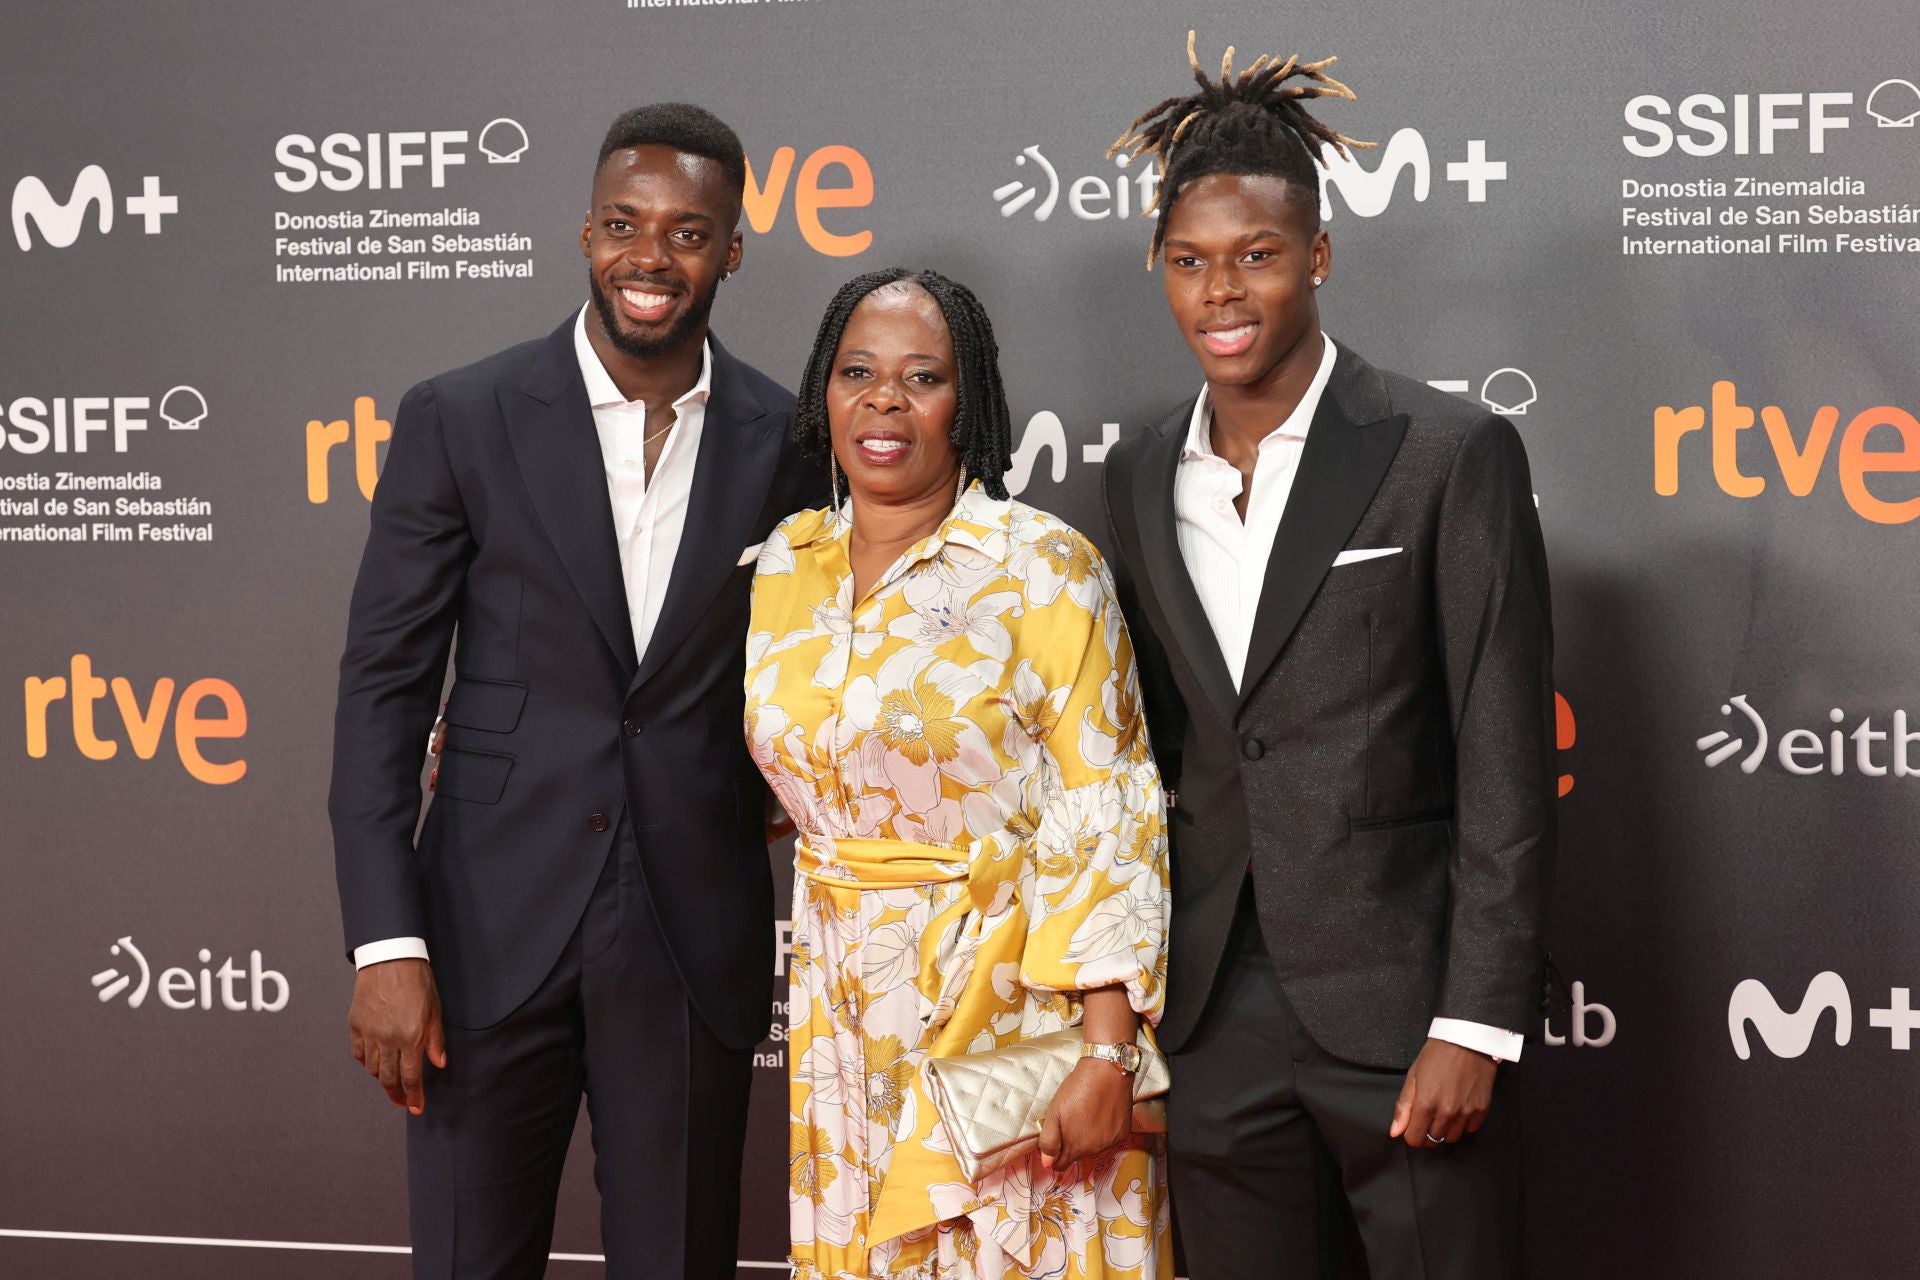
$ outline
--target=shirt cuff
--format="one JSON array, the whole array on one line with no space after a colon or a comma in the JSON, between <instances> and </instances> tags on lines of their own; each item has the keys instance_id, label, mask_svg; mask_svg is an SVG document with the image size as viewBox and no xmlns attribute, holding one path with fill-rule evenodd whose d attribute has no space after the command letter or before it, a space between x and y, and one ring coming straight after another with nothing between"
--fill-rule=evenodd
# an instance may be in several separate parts
<instances>
[{"instance_id":1,"label":"shirt cuff","mask_svg":"<svg viewBox=\"0 0 1920 1280\"><path fill-rule=\"evenodd\" d=\"M353 954L356 970L387 961L404 958L430 959L424 938L415 937L400 937L368 943L355 948Z\"/></svg>"},{"instance_id":2,"label":"shirt cuff","mask_svg":"<svg viewBox=\"0 0 1920 1280\"><path fill-rule=\"evenodd\" d=\"M1504 1062L1519 1061L1524 1041L1521 1034L1482 1024L1450 1018L1436 1017L1432 1022L1429 1033L1430 1038L1442 1040L1494 1058Z\"/></svg>"}]
</instances>

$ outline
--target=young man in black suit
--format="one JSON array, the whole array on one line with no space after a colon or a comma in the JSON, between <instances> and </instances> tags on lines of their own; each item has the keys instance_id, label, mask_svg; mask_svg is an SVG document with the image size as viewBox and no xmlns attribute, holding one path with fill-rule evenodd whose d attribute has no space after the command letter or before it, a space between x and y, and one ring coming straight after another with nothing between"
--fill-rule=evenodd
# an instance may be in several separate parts
<instances>
[{"instance_id":1,"label":"young man in black suit","mask_svg":"<svg viewBox=\"0 0 1920 1280\"><path fill-rule=\"evenodd\" d=\"M763 834L764 790L742 741L744 646L754 552L780 518L824 500L825 476L790 445L792 394L729 354L707 331L715 291L741 266L744 152L732 129L698 107L666 103L621 115L602 144L580 243L589 264L590 301L549 335L416 385L401 402L354 594L340 682L330 806L347 946L358 968L350 1022L353 1054L408 1114L409 1187L415 1276L538 1276L545 1271L561 1168L583 1093L591 1112L608 1276L732 1277L752 1047L766 1034L773 970L771 878ZM458 628L435 795L416 845L420 766Z\"/></svg>"},{"instance_id":2,"label":"young man in black suit","mask_svg":"<svg viewBox=\"0 0 1920 1280\"><path fill-rule=\"evenodd\" d=\"M1261 60L1249 73L1213 80L1194 63L1199 93L1156 106L1115 146L1155 152L1165 169L1155 239L1169 305L1207 380L1199 398L1110 452L1104 478L1124 603L1134 628L1157 755L1178 796L1171 824L1174 901L1164 1046L1172 1053L1171 1146L1174 1201L1195 1280L1320 1276L1332 1262L1325 1191L1338 1178L1375 1279L1514 1276L1519 1265L1520 1141L1509 1081L1525 1029L1539 1016L1544 958L1540 943L1554 839L1553 703L1547 569L1523 446L1509 423L1412 380L1378 370L1322 334L1314 297L1330 275L1331 243L1318 218L1317 149L1347 143L1303 109L1314 97L1352 96L1318 64Z\"/></svg>"}]
</instances>

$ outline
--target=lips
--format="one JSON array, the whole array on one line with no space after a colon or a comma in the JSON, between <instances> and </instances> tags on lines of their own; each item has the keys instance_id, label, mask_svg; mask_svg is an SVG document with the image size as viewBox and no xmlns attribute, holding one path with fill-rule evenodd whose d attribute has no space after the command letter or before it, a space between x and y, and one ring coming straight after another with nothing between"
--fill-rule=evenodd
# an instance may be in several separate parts
<instances>
[{"instance_id":1,"label":"lips","mask_svg":"<svg viewBox=\"0 0 1920 1280\"><path fill-rule=\"evenodd\" d=\"M618 290L622 312L631 320L645 324L657 323L665 319L672 311L679 297L677 292L663 290L653 286L622 286Z\"/></svg>"},{"instance_id":2,"label":"lips","mask_svg":"<svg viewBox=\"0 0 1920 1280\"><path fill-rule=\"evenodd\" d=\"M1200 331L1203 344L1211 355L1221 357L1230 357L1242 354L1251 348L1259 328L1259 322L1247 322L1228 328L1219 328Z\"/></svg>"},{"instance_id":3,"label":"lips","mask_svg":"<svg viewBox=\"0 0 1920 1280\"><path fill-rule=\"evenodd\" d=\"M866 465L882 467L897 465L907 456L912 446L912 440L904 434L888 431L869 431L858 434L854 439L855 451Z\"/></svg>"}]
</instances>

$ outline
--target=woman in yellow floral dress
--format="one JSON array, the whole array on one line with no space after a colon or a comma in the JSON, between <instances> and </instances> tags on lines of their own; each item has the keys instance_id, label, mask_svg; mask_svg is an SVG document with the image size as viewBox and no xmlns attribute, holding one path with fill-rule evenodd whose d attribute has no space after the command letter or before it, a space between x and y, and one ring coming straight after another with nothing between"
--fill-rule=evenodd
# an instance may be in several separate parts
<instances>
[{"instance_id":1,"label":"woman in yellow floral dress","mask_svg":"<svg viewBox=\"0 0 1920 1280\"><path fill-rule=\"evenodd\" d=\"M1083 1058L1051 1104L1038 1155L968 1182L925 1089L924 1063L1082 1024L1088 1044L1127 1044L1161 1009L1168 891L1162 793L1142 722L1134 659L1105 565L1086 538L1056 519L1005 497L1010 431L991 330L973 295L933 272L863 275L835 297L802 386L795 430L806 447L835 459L835 508L794 514L766 541L758 560L748 652L746 730L753 755L797 828L789 1016L792 1258L798 1280L1104 1277L1145 1280L1172 1276L1162 1143L1127 1131L1132 1081L1108 1061Z\"/></svg>"}]
</instances>

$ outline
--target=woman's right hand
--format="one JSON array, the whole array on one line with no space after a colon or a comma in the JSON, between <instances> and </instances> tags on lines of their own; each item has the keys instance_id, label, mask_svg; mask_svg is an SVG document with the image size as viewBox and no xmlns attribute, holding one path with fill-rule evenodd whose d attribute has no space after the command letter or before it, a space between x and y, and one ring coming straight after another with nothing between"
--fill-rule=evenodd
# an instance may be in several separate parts
<instances>
[{"instance_id":1,"label":"woman's right hand","mask_svg":"<svg viewBox=\"0 0 1920 1280\"><path fill-rule=\"evenodd\" d=\"M1098 1059L1082 1058L1062 1084L1046 1113L1039 1141L1040 1161L1044 1169L1064 1168L1117 1147L1130 1136L1134 1078L1112 1064Z\"/></svg>"}]
</instances>

